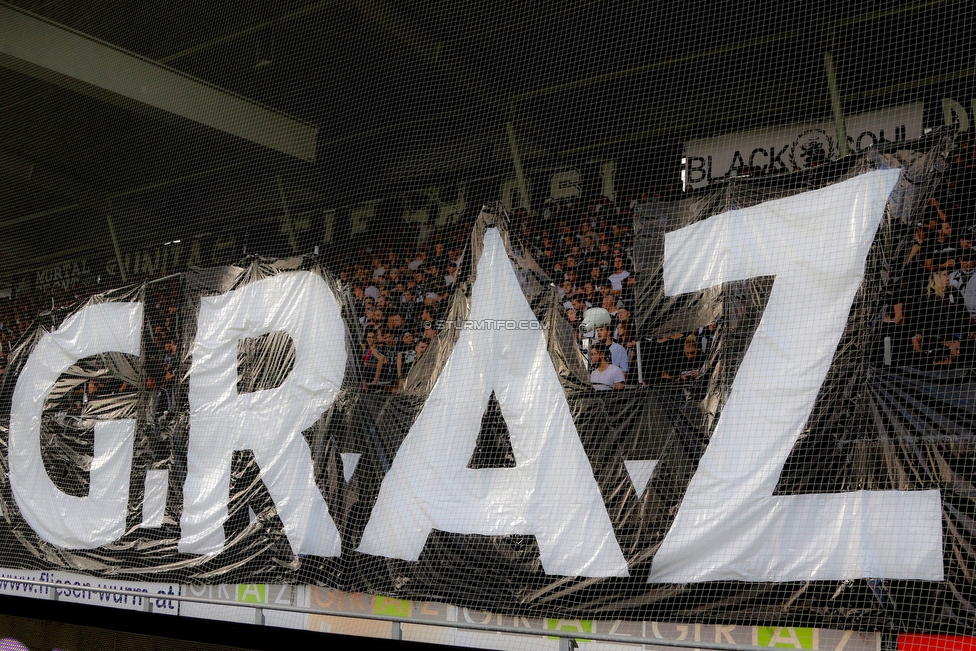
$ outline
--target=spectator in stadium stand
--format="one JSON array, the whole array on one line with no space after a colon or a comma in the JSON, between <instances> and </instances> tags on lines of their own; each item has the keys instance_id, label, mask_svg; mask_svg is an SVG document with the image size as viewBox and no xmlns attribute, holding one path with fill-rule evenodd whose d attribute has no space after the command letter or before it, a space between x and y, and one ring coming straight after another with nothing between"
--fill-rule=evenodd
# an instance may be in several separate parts
<instances>
[{"instance_id":1,"label":"spectator in stadium stand","mask_svg":"<svg viewBox=\"0 0 976 651\"><path fill-rule=\"evenodd\" d=\"M405 291L405 284L399 281L398 283L390 285L387 291L389 292L389 298L391 305L391 309L400 312L402 307L403 292Z\"/></svg>"},{"instance_id":2,"label":"spectator in stadium stand","mask_svg":"<svg viewBox=\"0 0 976 651\"><path fill-rule=\"evenodd\" d=\"M580 335L576 329L579 322L579 317L580 313L576 309L572 308L568 308L566 311L566 315L568 320L573 328L573 330L576 334L577 341L580 337Z\"/></svg>"},{"instance_id":3,"label":"spectator in stadium stand","mask_svg":"<svg viewBox=\"0 0 976 651\"><path fill-rule=\"evenodd\" d=\"M426 262L427 256L426 251L422 250L418 250L414 258L408 265L408 269L411 271L416 271L422 267L423 267Z\"/></svg>"},{"instance_id":4,"label":"spectator in stadium stand","mask_svg":"<svg viewBox=\"0 0 976 651\"><path fill-rule=\"evenodd\" d=\"M423 324L423 337L422 341L425 341L428 345L432 344L437 335L437 331L435 328L436 323L430 323L429 325Z\"/></svg>"},{"instance_id":5,"label":"spectator in stadium stand","mask_svg":"<svg viewBox=\"0 0 976 651\"><path fill-rule=\"evenodd\" d=\"M631 315L629 310L621 305L617 310L613 335L613 339L627 350L628 356L628 364L632 365L636 356L637 342L634 332L634 326L631 320Z\"/></svg>"},{"instance_id":6,"label":"spectator in stadium stand","mask_svg":"<svg viewBox=\"0 0 976 651\"><path fill-rule=\"evenodd\" d=\"M365 331L369 329L372 324L373 315L376 311L376 307L371 304L363 307L363 315L359 319L359 326Z\"/></svg>"},{"instance_id":7,"label":"spectator in stadium stand","mask_svg":"<svg viewBox=\"0 0 976 651\"><path fill-rule=\"evenodd\" d=\"M452 289L457 280L458 272L458 265L452 261L447 263L447 272L444 276L443 279L445 287Z\"/></svg>"},{"instance_id":8,"label":"spectator in stadium stand","mask_svg":"<svg viewBox=\"0 0 976 651\"><path fill-rule=\"evenodd\" d=\"M564 262L560 260L556 260L554 263L551 277L556 280L557 283L566 278L563 272Z\"/></svg>"},{"instance_id":9,"label":"spectator in stadium stand","mask_svg":"<svg viewBox=\"0 0 976 651\"><path fill-rule=\"evenodd\" d=\"M561 249L558 253L558 256L562 259L569 255L574 244L574 239L571 233L564 233L562 237L562 244Z\"/></svg>"},{"instance_id":10,"label":"spectator in stadium stand","mask_svg":"<svg viewBox=\"0 0 976 651\"><path fill-rule=\"evenodd\" d=\"M405 290L401 299L398 311L404 319L405 326L409 329L412 322L416 321L422 308L422 302L418 301L416 296L411 290Z\"/></svg>"},{"instance_id":11,"label":"spectator in stadium stand","mask_svg":"<svg viewBox=\"0 0 976 651\"><path fill-rule=\"evenodd\" d=\"M405 325L403 317L400 313L395 312L387 318L386 328L396 338L400 337Z\"/></svg>"},{"instance_id":12,"label":"spectator in stadium stand","mask_svg":"<svg viewBox=\"0 0 976 651\"><path fill-rule=\"evenodd\" d=\"M419 340L412 350L404 353L402 366L400 370L398 385L400 388L409 374L416 364L420 359L429 346L427 340Z\"/></svg>"},{"instance_id":13,"label":"spectator in stadium stand","mask_svg":"<svg viewBox=\"0 0 976 651\"><path fill-rule=\"evenodd\" d=\"M361 346L361 353L360 357L363 369L362 381L363 383L362 387L364 391L369 391L378 387L381 380L382 369L387 361L386 357L381 353L380 346L378 339L378 333L374 330L369 330L366 335L366 340Z\"/></svg>"},{"instance_id":14,"label":"spectator in stadium stand","mask_svg":"<svg viewBox=\"0 0 976 651\"><path fill-rule=\"evenodd\" d=\"M371 330L366 333L366 340L361 346L360 360L363 368L362 373L363 391L368 391L377 388L380 383L380 378L387 360L385 355L381 352L378 333L374 330Z\"/></svg>"},{"instance_id":15,"label":"spectator in stadium stand","mask_svg":"<svg viewBox=\"0 0 976 651\"><path fill-rule=\"evenodd\" d=\"M590 256L594 255L598 251L594 245L593 237L590 235L584 235L582 240L580 249L581 255L586 256Z\"/></svg>"},{"instance_id":16,"label":"spectator in stadium stand","mask_svg":"<svg viewBox=\"0 0 976 651\"><path fill-rule=\"evenodd\" d=\"M584 283L582 297L585 302L590 306L598 303L602 299L593 282L588 281Z\"/></svg>"},{"instance_id":17,"label":"spectator in stadium stand","mask_svg":"<svg viewBox=\"0 0 976 651\"><path fill-rule=\"evenodd\" d=\"M578 287L577 283L578 275L575 269L569 269L564 275L565 279L571 282L577 292L581 291Z\"/></svg>"},{"instance_id":18,"label":"spectator in stadium stand","mask_svg":"<svg viewBox=\"0 0 976 651\"><path fill-rule=\"evenodd\" d=\"M423 296L428 290L427 276L425 271L421 266L421 268L413 272L413 279L414 283L413 287L418 296Z\"/></svg>"},{"instance_id":19,"label":"spectator in stadium stand","mask_svg":"<svg viewBox=\"0 0 976 651\"><path fill-rule=\"evenodd\" d=\"M615 295L620 295L623 291L623 283L630 277L630 273L626 269L624 265L624 259L620 256L614 257L614 273L610 274L608 278L612 285L612 290Z\"/></svg>"},{"instance_id":20,"label":"spectator in stadium stand","mask_svg":"<svg viewBox=\"0 0 976 651\"><path fill-rule=\"evenodd\" d=\"M374 281L375 281L383 277L387 273L387 269L380 258L376 257L373 261L373 266L372 277Z\"/></svg>"},{"instance_id":21,"label":"spectator in stadium stand","mask_svg":"<svg viewBox=\"0 0 976 651\"><path fill-rule=\"evenodd\" d=\"M940 224L947 221L944 211L941 210L938 200L934 198L930 198L922 212L922 215L917 224L915 241L908 259L909 262L921 253L927 239L931 242L931 235L936 232Z\"/></svg>"},{"instance_id":22,"label":"spectator in stadium stand","mask_svg":"<svg viewBox=\"0 0 976 651\"><path fill-rule=\"evenodd\" d=\"M668 342L669 348L668 354L664 356L661 375L662 379L677 381L687 381L698 377L701 363L698 357L697 337L692 333L683 338L672 339ZM672 342L680 342L680 348L676 347Z\"/></svg>"},{"instance_id":23,"label":"spectator in stadium stand","mask_svg":"<svg viewBox=\"0 0 976 651\"><path fill-rule=\"evenodd\" d=\"M611 239L616 243L621 243L625 240L626 230L624 226L618 223L611 224Z\"/></svg>"},{"instance_id":24,"label":"spectator in stadium stand","mask_svg":"<svg viewBox=\"0 0 976 651\"><path fill-rule=\"evenodd\" d=\"M970 252L972 251L973 239L972 230L967 228L959 233L957 243L956 249L959 254Z\"/></svg>"},{"instance_id":25,"label":"spectator in stadium stand","mask_svg":"<svg viewBox=\"0 0 976 651\"><path fill-rule=\"evenodd\" d=\"M388 389L395 387L398 380L397 368L394 362L399 352L399 343L392 333L382 329L377 336L381 354L386 358L380 373L379 384Z\"/></svg>"},{"instance_id":26,"label":"spectator in stadium stand","mask_svg":"<svg viewBox=\"0 0 976 651\"><path fill-rule=\"evenodd\" d=\"M596 264L590 268L588 277L589 281L593 283L596 288L601 285L604 279L604 270L601 264Z\"/></svg>"},{"instance_id":27,"label":"spectator in stadium stand","mask_svg":"<svg viewBox=\"0 0 976 651\"><path fill-rule=\"evenodd\" d=\"M563 280L558 290L559 299L564 302L571 301L577 292L577 291L572 282L568 280Z\"/></svg>"},{"instance_id":28,"label":"spectator in stadium stand","mask_svg":"<svg viewBox=\"0 0 976 651\"><path fill-rule=\"evenodd\" d=\"M615 318L618 310L617 303L617 298L612 293L608 293L601 297L601 307L610 313L611 318Z\"/></svg>"},{"instance_id":29,"label":"spectator in stadium stand","mask_svg":"<svg viewBox=\"0 0 976 651\"><path fill-rule=\"evenodd\" d=\"M433 311L429 307L421 305L421 308L417 316L418 323L417 327L409 327L412 331L416 332L418 328L422 331L429 325L431 325L436 321L436 317Z\"/></svg>"},{"instance_id":30,"label":"spectator in stadium stand","mask_svg":"<svg viewBox=\"0 0 976 651\"><path fill-rule=\"evenodd\" d=\"M623 284L623 289L620 295L618 304L621 304L633 308L636 303L636 278L632 275L630 275Z\"/></svg>"},{"instance_id":31,"label":"spectator in stadium stand","mask_svg":"<svg viewBox=\"0 0 976 651\"><path fill-rule=\"evenodd\" d=\"M908 265L914 262L917 262L918 255L920 254L926 238L926 231L925 224L922 222L916 223L914 239L908 255L905 260L905 264Z\"/></svg>"},{"instance_id":32,"label":"spectator in stadium stand","mask_svg":"<svg viewBox=\"0 0 976 651\"><path fill-rule=\"evenodd\" d=\"M367 315L367 327L379 328L385 325L385 313L377 307L372 310L372 312Z\"/></svg>"},{"instance_id":33,"label":"spectator in stadium stand","mask_svg":"<svg viewBox=\"0 0 976 651\"><path fill-rule=\"evenodd\" d=\"M550 278L554 277L554 269L557 259L551 246L545 243L537 260L539 265L546 273Z\"/></svg>"},{"instance_id":34,"label":"spectator in stadium stand","mask_svg":"<svg viewBox=\"0 0 976 651\"><path fill-rule=\"evenodd\" d=\"M611 363L622 371L625 380L629 371L629 356L625 348L618 343L613 342L611 335L611 328L608 326L596 328L596 337L599 343L605 345L609 354Z\"/></svg>"},{"instance_id":35,"label":"spectator in stadium stand","mask_svg":"<svg viewBox=\"0 0 976 651\"><path fill-rule=\"evenodd\" d=\"M580 240L585 233L590 228L592 217L596 204L596 199L591 198L588 203L585 209L580 216L576 229L578 234L577 236Z\"/></svg>"},{"instance_id":36,"label":"spectator in stadium stand","mask_svg":"<svg viewBox=\"0 0 976 651\"><path fill-rule=\"evenodd\" d=\"M632 327L630 322L621 320L619 315L627 310L621 307L618 311L618 322L614 332L614 337L621 346L627 351L628 367L632 364L636 354L636 341L633 335Z\"/></svg>"},{"instance_id":37,"label":"spectator in stadium stand","mask_svg":"<svg viewBox=\"0 0 976 651\"><path fill-rule=\"evenodd\" d=\"M371 273L372 271L370 267L365 265L357 265L356 270L357 268L356 276L357 280L363 283L366 288L366 294L369 295L369 289L370 285L374 284Z\"/></svg>"},{"instance_id":38,"label":"spectator in stadium stand","mask_svg":"<svg viewBox=\"0 0 976 651\"><path fill-rule=\"evenodd\" d=\"M976 252L970 249L965 251L960 255L959 262L961 268L950 275L950 284L958 290L963 297L967 309L970 313L970 316L976 318L976 282L972 281L976 273Z\"/></svg>"},{"instance_id":39,"label":"spectator in stadium stand","mask_svg":"<svg viewBox=\"0 0 976 651\"><path fill-rule=\"evenodd\" d=\"M968 337L973 330L973 323L962 296L950 283L950 272L946 270L930 273L924 297L918 298L908 311L913 336L911 340L913 351L925 361L938 365L947 365L954 362L959 353L962 337Z\"/></svg>"},{"instance_id":40,"label":"spectator in stadium stand","mask_svg":"<svg viewBox=\"0 0 976 651\"><path fill-rule=\"evenodd\" d=\"M453 249L449 249L447 254L450 262L455 263L460 269L461 260L463 253L463 247L456 247Z\"/></svg>"},{"instance_id":41,"label":"spectator in stadium stand","mask_svg":"<svg viewBox=\"0 0 976 651\"><path fill-rule=\"evenodd\" d=\"M415 349L416 343L413 333L409 331L406 331L402 334L396 356L396 371L398 386L402 385L402 382L411 368L416 355Z\"/></svg>"},{"instance_id":42,"label":"spectator in stadium stand","mask_svg":"<svg viewBox=\"0 0 976 651\"><path fill-rule=\"evenodd\" d=\"M365 298L364 287L358 284L353 284L352 289L353 305L357 315L361 317L364 312L364 302Z\"/></svg>"},{"instance_id":43,"label":"spectator in stadium stand","mask_svg":"<svg viewBox=\"0 0 976 651\"><path fill-rule=\"evenodd\" d=\"M601 343L596 343L591 346L590 352L593 369L590 376L591 384L595 391L622 390L625 386L625 378L620 368L610 363L608 359L610 353L608 347Z\"/></svg>"},{"instance_id":44,"label":"spectator in stadium stand","mask_svg":"<svg viewBox=\"0 0 976 651\"><path fill-rule=\"evenodd\" d=\"M566 259L562 266L565 275L571 272L578 272L578 259L575 255L570 254Z\"/></svg>"},{"instance_id":45,"label":"spectator in stadium stand","mask_svg":"<svg viewBox=\"0 0 976 651\"><path fill-rule=\"evenodd\" d=\"M896 281L892 285L889 302L884 307L884 311L881 316L881 322L878 327L878 342L884 342L890 336L892 344L892 359L902 360L905 352L904 348L906 339L905 332L905 301L901 283ZM884 354L884 344L882 343L877 350L879 360Z\"/></svg>"},{"instance_id":46,"label":"spectator in stadium stand","mask_svg":"<svg viewBox=\"0 0 976 651\"><path fill-rule=\"evenodd\" d=\"M568 309L572 309L577 315L583 314L590 306L578 296L573 298Z\"/></svg>"},{"instance_id":47,"label":"spectator in stadium stand","mask_svg":"<svg viewBox=\"0 0 976 651\"><path fill-rule=\"evenodd\" d=\"M364 291L365 296L371 297L375 300L379 298L380 292L378 287L374 284L370 284Z\"/></svg>"},{"instance_id":48,"label":"spectator in stadium stand","mask_svg":"<svg viewBox=\"0 0 976 651\"><path fill-rule=\"evenodd\" d=\"M439 301L440 295L434 291L428 291L423 298L423 307L429 314L431 318L426 320L435 321L440 318L442 305Z\"/></svg>"},{"instance_id":49,"label":"spectator in stadium stand","mask_svg":"<svg viewBox=\"0 0 976 651\"><path fill-rule=\"evenodd\" d=\"M952 269L955 265L954 260L956 249L952 236L952 227L949 221L939 223L934 233L927 234L924 242L921 247L919 257L925 270L931 272L941 269Z\"/></svg>"},{"instance_id":50,"label":"spectator in stadium stand","mask_svg":"<svg viewBox=\"0 0 976 651\"><path fill-rule=\"evenodd\" d=\"M615 328L613 335L614 340L620 341L619 327L623 325L627 326L631 326L630 317L630 312L624 306L618 307L614 316Z\"/></svg>"},{"instance_id":51,"label":"spectator in stadium stand","mask_svg":"<svg viewBox=\"0 0 976 651\"><path fill-rule=\"evenodd\" d=\"M449 257L445 252L445 246L443 242L436 242L434 246L434 253L429 263L436 266L440 269L445 269L450 261Z\"/></svg>"}]
</instances>

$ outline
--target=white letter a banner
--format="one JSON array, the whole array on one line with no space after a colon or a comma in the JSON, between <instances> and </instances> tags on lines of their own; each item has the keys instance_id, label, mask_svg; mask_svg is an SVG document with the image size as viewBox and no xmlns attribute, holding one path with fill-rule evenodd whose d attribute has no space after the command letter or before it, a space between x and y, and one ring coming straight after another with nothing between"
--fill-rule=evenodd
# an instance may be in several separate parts
<instances>
[{"instance_id":1,"label":"white letter a banner","mask_svg":"<svg viewBox=\"0 0 976 651\"><path fill-rule=\"evenodd\" d=\"M498 231L489 227L472 292L469 327L464 328L421 413L402 444L382 486L358 552L416 562L432 529L461 534L502 535L535 535L539 549L546 574L594 577L628 576L628 568L615 537L604 502L581 443L541 329L521 289ZM491 392L494 391L509 432L517 467L468 469Z\"/></svg>"}]
</instances>

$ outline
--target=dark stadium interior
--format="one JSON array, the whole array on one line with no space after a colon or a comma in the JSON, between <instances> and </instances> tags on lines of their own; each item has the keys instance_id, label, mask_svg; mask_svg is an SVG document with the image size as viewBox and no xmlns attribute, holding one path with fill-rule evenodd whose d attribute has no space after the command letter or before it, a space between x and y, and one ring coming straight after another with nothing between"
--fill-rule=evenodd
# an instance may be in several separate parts
<instances>
[{"instance_id":1,"label":"dark stadium interior","mask_svg":"<svg viewBox=\"0 0 976 651\"><path fill-rule=\"evenodd\" d=\"M47 405L65 431L42 454L61 491L85 496L90 472L74 459L93 456L93 438L70 433L90 410L146 411L153 434L181 432L192 335L188 308L220 283L188 278L187 269L244 262L246 280L280 271L264 259L308 256L291 268L309 268L319 259L340 286L356 376L342 385L361 402L330 426L348 440L373 427L361 474L376 474L354 499L373 500L395 450L375 424L392 404L409 427L417 413L402 405L429 388L440 327L471 286L471 234L484 198L525 170L582 170L581 197L547 201L544 210L514 209L504 222L558 299L552 302L568 341L557 364L566 391L591 388L576 326L587 308L604 306L615 321L594 332L601 353L627 376L599 409L574 413L588 454L631 459L586 437L607 413L621 430L670 415L671 436L682 441L668 478L688 482L714 423L692 408L717 386L727 390L737 369L716 362L716 347L744 355L766 304L772 277L741 283L721 307L738 310L740 331L728 330L715 304L658 300L661 250L641 258L638 225L661 208L661 224L688 223L718 212L706 191L681 187L685 143L754 129L813 123L921 102L926 152L954 148L945 165L930 163L919 188L938 176L933 203L878 236L851 323L835 359L851 363L828 377L804 439L786 463L778 494L954 487L946 507L959 527L945 537L949 585L823 581L746 587L720 582L652 594L627 583L613 603L584 581L557 588L533 566L539 552L530 536L510 538L504 550L444 534L421 560L421 574L448 587L426 595L486 609L496 595L522 600L524 585L476 595L467 576L439 575L441 562L484 557L480 578L496 572L491 554L506 555L535 594L508 612L544 616L547 608L598 607L612 613L670 612L711 622L768 618L863 629L931 619L950 632L972 634L976 600L972 429L976 408L945 387L967 387L976 364L976 292L961 299L976 266L976 130L944 124L945 97L976 113L976 12L966 0L704 2L325 0L151 3L126 0L0 0L0 12L20 13L182 78L313 135L314 149L299 156L136 100L5 52L0 24L0 371L11 379L36 334L92 295L120 288L146 299L142 387L93 356L64 374L65 391ZM262 548L233 566L236 578L259 566L270 577L302 578L252 457L235 452L229 537L245 538L257 512L286 551ZM731 207L845 179L846 161L810 163L806 170L746 165L710 179ZM294 366L295 343L281 332L240 341L238 392L277 387ZM674 513L682 495L663 493L653 505L621 490L607 504L625 550L657 548L671 520L625 523L635 513ZM470 469L516 466L507 427L493 392L480 435ZM341 588L424 596L398 564L367 563L377 581ZM173 477L186 477L186 441L174 438L148 462L179 458ZM322 439L312 455L341 478L340 444ZM887 435L908 423L931 437L893 451ZM602 165L615 160L615 199L600 197ZM931 613L906 612L910 596L932 589ZM127 549L72 557L74 563L123 557ZM308 560L320 586L340 570ZM346 550L364 532L339 522ZM61 621L84 624L85 613L68 606ZM242 626L223 624L241 647L248 641ZM185 575L210 581L219 563ZM29 616L29 612L0 600L0 613ZM333 486L327 499L341 503L351 489ZM659 440L634 442L663 456ZM215 641L187 628L184 639ZM601 489L623 477L598 476ZM295 646L313 634L288 633ZM113 629L112 614L92 624ZM0 544L21 535L0 530Z\"/></svg>"},{"instance_id":2,"label":"dark stadium interior","mask_svg":"<svg viewBox=\"0 0 976 651\"><path fill-rule=\"evenodd\" d=\"M313 166L183 119L104 101L83 85L8 63L0 72L4 198L1 223L5 229L0 275L50 265L86 249L112 250L107 227L75 228L93 213L111 211L121 246L136 249L214 229L281 203L275 176L280 175L293 202L311 199L333 207L390 195L436 180L512 170L504 124L514 122L525 164L541 164L622 150L644 159L641 184L655 187L675 180L681 141L745 127L829 118L830 108L822 54L832 50L845 109L848 113L931 95L930 86L965 85L972 79L972 27L959 1L915 4L754 2L721 4L704 10L686 3L611 3L596 1L533 4L340 2L235 3L233 10L207 3L156 4L22 0L17 6L315 125L320 132Z\"/></svg>"}]
</instances>

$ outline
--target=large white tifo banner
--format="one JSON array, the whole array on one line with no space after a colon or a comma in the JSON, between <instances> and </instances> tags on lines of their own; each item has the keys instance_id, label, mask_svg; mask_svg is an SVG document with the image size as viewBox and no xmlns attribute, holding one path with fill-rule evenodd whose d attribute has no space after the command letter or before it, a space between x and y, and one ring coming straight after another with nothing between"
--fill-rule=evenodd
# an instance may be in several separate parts
<instances>
[{"instance_id":1,"label":"large white tifo banner","mask_svg":"<svg viewBox=\"0 0 976 651\"><path fill-rule=\"evenodd\" d=\"M831 186L716 216L666 234L663 273L665 292L673 296L697 292L731 281L762 276L777 277L760 326L740 366L722 414L646 581L676 583L724 580L767 581L843 580L856 577L943 580L940 492L888 490L777 496L779 474L811 413L863 278L865 261L900 169L869 172ZM627 577L631 575L540 329L520 285L498 230L486 229L467 321L475 325L502 320L526 324L526 329L463 329L448 361L386 472L357 549L362 554L417 563L432 531L489 536L533 535L545 574L584 577ZM215 556L225 549L232 452L252 449L293 553L329 557L343 554L339 531L315 479L310 447L302 434L332 405L344 380L347 350L333 338L344 329L337 300L321 276L302 271L276 275L200 301L189 386L189 441L178 550L186 555ZM136 422L131 418L95 422L94 452L88 496L69 496L55 485L44 466L40 441L44 404L63 372L84 357L116 351L139 355L143 315L141 302L109 302L86 306L39 340L20 372L13 395L9 435L10 486L21 516L43 542L69 550L89 550L113 543L125 534ZM238 341L276 331L288 332L296 347L294 368L275 389L238 395ZM507 422L517 465L513 468L473 470L467 467L479 434L482 416L493 393ZM150 485L143 502L141 528L158 529L163 520ZM798 322L794 315L803 311L816 315Z\"/></svg>"},{"instance_id":2,"label":"large white tifo banner","mask_svg":"<svg viewBox=\"0 0 976 651\"><path fill-rule=\"evenodd\" d=\"M401 393L370 392L353 364L358 313L327 267L301 260L180 277L179 291L149 286L98 295L58 323L37 325L5 375L10 414L4 451L8 485L0 498L12 532L0 547L0 564L26 569L0 570L0 593L331 632L384 631L386 626L337 619L343 613L412 617L443 632L470 622L589 634L754 644L840 651L857 647L849 637L828 638L809 629L754 627L772 622L833 623L848 629L889 616L874 586L886 580L944 582L953 570L943 538L943 497L948 481L901 485L858 482L780 490L785 467L810 422L863 289L879 227L908 208L900 198L935 156L919 155L919 165L871 153L862 158L876 168L806 191L707 216L682 205L654 238L660 269L658 296L690 301L691 310L728 283L768 278L768 299L740 303L755 311L755 330L747 344L713 348L732 369L715 389L715 424L673 454L659 440L682 442L640 410L668 402L685 428L685 389L668 384L599 393L576 379L590 376L550 281L519 248L504 216L484 211L471 226L468 271L460 277L440 337ZM180 404L121 389L157 359L154 322L172 313L181 319ZM80 402L94 372L112 379L96 397L74 430L91 442L90 464L53 473L46 466L45 437L64 434L62 399L76 385ZM788 619L783 611L754 610L751 582L786 583L777 594L813 587L798 611L819 619ZM487 422L506 436L512 465L473 463ZM662 624L701 618L702 607L736 605L727 617L745 628ZM292 354L242 357L252 342L275 332L289 339ZM836 601L837 617L820 619L820 607L847 589L877 619L852 621L848 601ZM247 493L235 475L246 450L265 495ZM254 391L239 383L250 367L278 380ZM475 646L484 634L467 631L424 638ZM629 423L617 426L611 400L626 401ZM735 306L732 290L714 299ZM27 587L14 579L61 584Z\"/></svg>"},{"instance_id":3,"label":"large white tifo banner","mask_svg":"<svg viewBox=\"0 0 976 651\"><path fill-rule=\"evenodd\" d=\"M783 172L801 170L839 157L835 122L827 121L732 133L720 136L689 141L684 146L686 184L692 188L704 187L710 182L727 176L738 176L746 167ZM911 140L922 135L923 114L924 106L922 101L879 111L847 116L845 122L849 152L856 153L883 142Z\"/></svg>"}]
</instances>

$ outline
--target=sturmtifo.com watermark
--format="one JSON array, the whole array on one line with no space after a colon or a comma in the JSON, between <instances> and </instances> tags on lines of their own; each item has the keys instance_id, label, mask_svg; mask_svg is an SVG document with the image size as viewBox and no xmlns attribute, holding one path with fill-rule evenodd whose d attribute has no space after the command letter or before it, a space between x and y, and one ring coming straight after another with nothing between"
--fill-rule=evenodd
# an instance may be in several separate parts
<instances>
[{"instance_id":1,"label":"sturmtifo.com watermark","mask_svg":"<svg viewBox=\"0 0 976 651\"><path fill-rule=\"evenodd\" d=\"M536 320L504 320L494 319L472 320L468 319L466 320L439 320L432 322L425 322L425 327L432 327L438 330L442 330L446 328L454 328L464 330L542 330L542 325Z\"/></svg>"}]
</instances>

